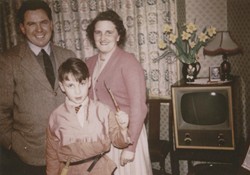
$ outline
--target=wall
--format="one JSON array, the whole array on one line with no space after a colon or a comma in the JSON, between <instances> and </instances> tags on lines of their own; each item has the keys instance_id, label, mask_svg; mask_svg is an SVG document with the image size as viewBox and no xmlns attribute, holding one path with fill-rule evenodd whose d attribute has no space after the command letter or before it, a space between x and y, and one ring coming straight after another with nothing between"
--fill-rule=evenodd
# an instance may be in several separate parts
<instances>
[{"instance_id":1,"label":"wall","mask_svg":"<svg viewBox=\"0 0 250 175\"><path fill-rule=\"evenodd\" d=\"M232 36L238 44L242 47L243 51L243 55L237 55L229 58L231 63L232 71L233 75L239 75L240 77L241 95L241 99L242 105L240 113L243 118L243 136L247 138L247 133L250 133L250 120L249 116L250 112L250 91L249 93L250 87L250 68L249 70L250 63L248 59L250 58L250 30L249 32L250 26L250 15L249 17L250 1L248 0L228 0L228 28Z\"/></svg>"},{"instance_id":2,"label":"wall","mask_svg":"<svg viewBox=\"0 0 250 175\"><path fill-rule=\"evenodd\" d=\"M186 22L191 22L195 20L196 25L197 24L199 31L197 32L201 32L202 29L206 26L213 26L215 27L217 31L227 30L227 1L225 0L186 0ZM201 69L199 75L198 73L198 77L208 77L209 73L209 66L219 66L222 61L222 60L221 56L212 57L206 56L203 55L203 48L201 48L198 55L199 55L199 61L201 65Z\"/></svg>"}]
</instances>

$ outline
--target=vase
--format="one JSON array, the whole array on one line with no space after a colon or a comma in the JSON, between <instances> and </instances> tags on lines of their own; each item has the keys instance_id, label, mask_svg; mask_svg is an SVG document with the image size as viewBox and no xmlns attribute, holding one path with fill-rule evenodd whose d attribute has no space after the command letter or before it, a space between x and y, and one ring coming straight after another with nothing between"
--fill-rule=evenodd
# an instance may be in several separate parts
<instances>
[{"instance_id":1,"label":"vase","mask_svg":"<svg viewBox=\"0 0 250 175\"><path fill-rule=\"evenodd\" d=\"M197 62L189 64L183 63L182 71L183 77L186 82L194 82L197 77L198 74L201 68L201 66L199 62Z\"/></svg>"}]
</instances>

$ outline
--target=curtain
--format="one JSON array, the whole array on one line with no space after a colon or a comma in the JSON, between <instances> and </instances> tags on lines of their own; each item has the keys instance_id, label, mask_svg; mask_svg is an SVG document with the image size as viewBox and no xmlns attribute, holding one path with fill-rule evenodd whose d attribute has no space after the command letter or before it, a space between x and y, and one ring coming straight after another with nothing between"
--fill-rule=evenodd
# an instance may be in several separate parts
<instances>
[{"instance_id":1,"label":"curtain","mask_svg":"<svg viewBox=\"0 0 250 175\"><path fill-rule=\"evenodd\" d=\"M23 39L20 36L20 32L17 28L15 19L16 20L15 16L17 9L22 1L20 0L0 0L0 52L4 52L3 51L12 47L18 43L18 39L19 40ZM19 38L18 36L19 34Z\"/></svg>"},{"instance_id":2,"label":"curtain","mask_svg":"<svg viewBox=\"0 0 250 175\"><path fill-rule=\"evenodd\" d=\"M149 96L170 98L171 92L171 85L178 79L177 74L177 62L175 56L167 56L159 57L163 53L158 47L159 40L162 36L162 27L164 23L176 24L175 11L175 0L43 0L48 3L52 10L52 14L54 27L54 31L53 40L55 44L73 50L79 58L85 60L97 52L91 45L86 36L86 27L90 22L98 13L107 9L112 9L118 13L122 18L127 31L127 40L124 49L129 52L133 53L141 64L144 69L147 86L147 91ZM22 37L15 21L16 10L20 7L20 5L23 0L0 0L0 21L1 19L0 28L0 51L3 51L17 44L22 40Z\"/></svg>"}]
</instances>

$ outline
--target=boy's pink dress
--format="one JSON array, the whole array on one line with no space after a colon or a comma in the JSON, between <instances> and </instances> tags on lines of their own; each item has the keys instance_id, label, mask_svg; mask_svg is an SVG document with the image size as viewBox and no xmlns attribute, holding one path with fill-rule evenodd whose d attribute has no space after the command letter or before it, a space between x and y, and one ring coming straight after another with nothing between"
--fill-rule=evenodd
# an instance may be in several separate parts
<instances>
[{"instance_id":1,"label":"boy's pink dress","mask_svg":"<svg viewBox=\"0 0 250 175\"><path fill-rule=\"evenodd\" d=\"M114 113L110 112L108 107L100 103L89 100L88 109L86 105L85 107L88 114L84 121L83 127L80 125L74 106L71 106L67 101L58 107L51 115L49 121L49 126L47 130L47 152L46 156L47 164L47 175L57 175L61 172L65 162L71 157L71 162L77 161L91 157L101 153L109 151L111 142L118 147L126 147L127 145L124 138L128 136L121 133L119 125L116 121ZM117 165L107 156L105 154L96 164L90 173L90 175L111 175ZM84 174L92 162L92 161L78 165L70 166L69 168L68 175L75 175Z\"/></svg>"}]
</instances>

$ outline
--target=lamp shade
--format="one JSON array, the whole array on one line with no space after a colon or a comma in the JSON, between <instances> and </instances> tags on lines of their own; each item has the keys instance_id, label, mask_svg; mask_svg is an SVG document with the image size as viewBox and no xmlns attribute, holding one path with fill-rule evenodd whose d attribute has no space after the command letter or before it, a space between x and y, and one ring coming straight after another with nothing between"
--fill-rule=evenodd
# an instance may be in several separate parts
<instances>
[{"instance_id":1,"label":"lamp shade","mask_svg":"<svg viewBox=\"0 0 250 175\"><path fill-rule=\"evenodd\" d=\"M241 52L241 48L239 48L239 47L231 37L230 32L228 31L218 31L216 35L213 40L212 40L205 46L203 51L204 55L214 56L219 55L232 55L237 54Z\"/></svg>"}]
</instances>

